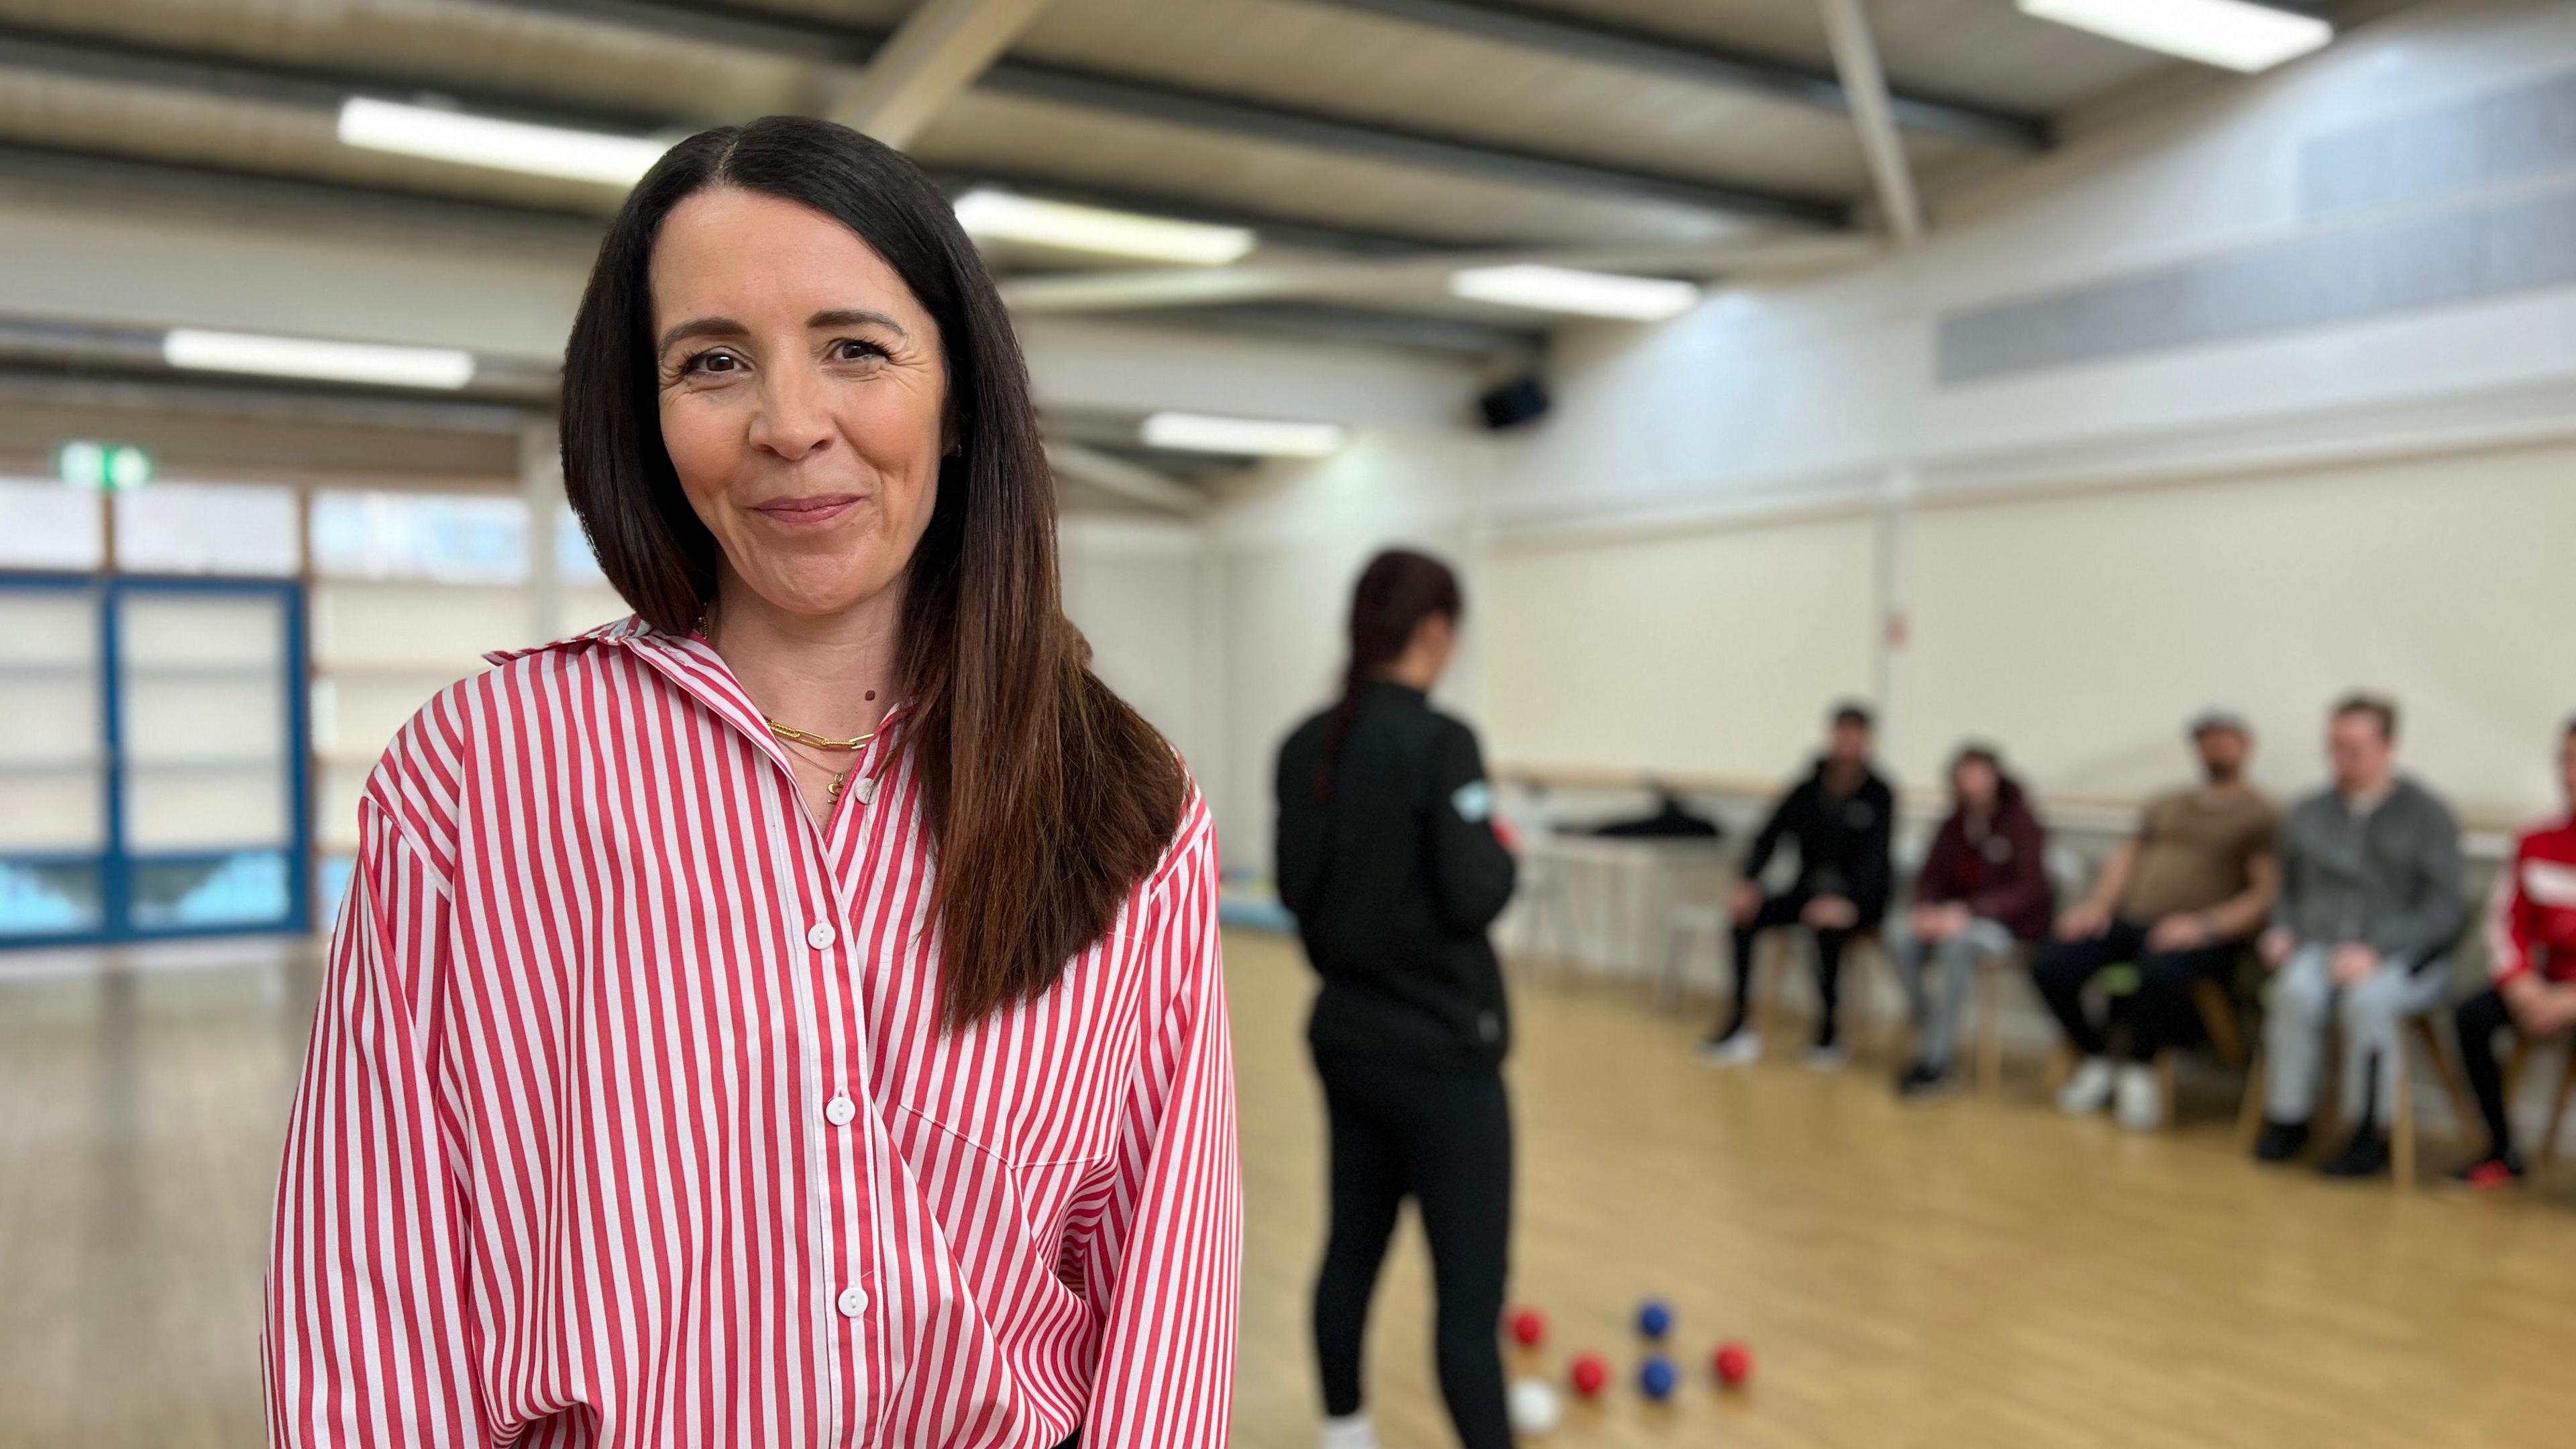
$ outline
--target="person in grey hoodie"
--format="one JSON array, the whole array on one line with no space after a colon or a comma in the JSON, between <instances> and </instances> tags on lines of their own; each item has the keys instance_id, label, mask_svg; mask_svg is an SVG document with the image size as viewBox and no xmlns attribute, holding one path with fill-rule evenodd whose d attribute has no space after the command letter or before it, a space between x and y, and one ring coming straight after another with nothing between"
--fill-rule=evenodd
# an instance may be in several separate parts
<instances>
[{"instance_id":1,"label":"person in grey hoodie","mask_svg":"<svg viewBox=\"0 0 2576 1449\"><path fill-rule=\"evenodd\" d=\"M2305 1147L2322 1075L2326 1030L2336 1017L2342 1032L2342 1107L2354 1136L2321 1167L2330 1176L2370 1176L2386 1170L2390 1156L2384 1114L2398 1087L2403 1024L2441 1005L2448 989L2447 953L2463 926L2462 866L2456 821L2444 802L2395 769L2396 706L2384 699L2356 693L2334 706L2327 735L2334 786L2297 803L2286 817L2278 840L2282 887L2258 952L2275 977L2267 1031L2266 1123L2255 1153L2266 1162L2287 1161Z\"/></svg>"}]
</instances>

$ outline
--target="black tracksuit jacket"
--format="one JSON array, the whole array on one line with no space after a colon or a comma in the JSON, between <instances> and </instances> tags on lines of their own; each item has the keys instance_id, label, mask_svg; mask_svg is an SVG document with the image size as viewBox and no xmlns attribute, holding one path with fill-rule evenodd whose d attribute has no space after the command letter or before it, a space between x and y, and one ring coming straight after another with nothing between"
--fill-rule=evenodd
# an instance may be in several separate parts
<instances>
[{"instance_id":1,"label":"black tracksuit jacket","mask_svg":"<svg viewBox=\"0 0 2576 1449\"><path fill-rule=\"evenodd\" d=\"M1745 880L1758 879L1783 838L1796 843L1801 871L1795 889L1811 895L1839 895L1853 902L1862 926L1875 925L1884 918L1892 891L1891 845L1895 802L1891 788L1874 770L1866 770L1854 793L1836 800L1825 788L1826 765L1820 760L1811 773L1779 802L1754 841L1740 872Z\"/></svg>"},{"instance_id":2,"label":"black tracksuit jacket","mask_svg":"<svg viewBox=\"0 0 2576 1449\"><path fill-rule=\"evenodd\" d=\"M1323 790L1316 788L1333 720L1331 710L1307 720L1284 743L1278 760L1275 862L1281 903L1295 915L1308 956L1323 982L1309 1022L1309 1042L1317 1055L1365 1055L1445 1070L1491 1070L1509 1049L1509 1018L1499 965L1486 933L1514 889L1515 863L1491 829L1491 795L1474 734L1465 724L1431 708L1423 692L1380 680L1364 686Z\"/></svg>"}]
</instances>

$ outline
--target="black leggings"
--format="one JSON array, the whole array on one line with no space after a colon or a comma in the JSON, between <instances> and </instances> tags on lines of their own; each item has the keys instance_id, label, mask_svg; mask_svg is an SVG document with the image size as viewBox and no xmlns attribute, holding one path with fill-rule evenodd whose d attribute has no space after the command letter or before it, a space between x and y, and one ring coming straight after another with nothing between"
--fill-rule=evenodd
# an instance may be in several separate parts
<instances>
[{"instance_id":1,"label":"black leggings","mask_svg":"<svg viewBox=\"0 0 2576 1449\"><path fill-rule=\"evenodd\" d=\"M2491 988L2460 1003L2455 1012L2455 1023L2464 1069L2489 1136L2489 1155L2503 1155L2511 1150L2511 1135L2502 1073L2494 1047L2498 1031L2512 1031L2519 1042L2519 1030L2500 992Z\"/></svg>"},{"instance_id":2,"label":"black leggings","mask_svg":"<svg viewBox=\"0 0 2576 1449\"><path fill-rule=\"evenodd\" d=\"M1402 1200L1415 1197L1432 1257L1437 1302L1436 1357L1441 1389L1464 1449L1507 1449L1511 1443L1498 1338L1507 1267L1513 1141L1506 1088L1498 1072L1449 1073L1358 1057L1318 1056L1330 1125L1331 1230L1314 1292L1314 1334L1327 1414L1341 1418L1361 1409L1362 1348L1368 1307Z\"/></svg>"},{"instance_id":3,"label":"black leggings","mask_svg":"<svg viewBox=\"0 0 2576 1449\"><path fill-rule=\"evenodd\" d=\"M1765 930L1797 926L1814 894L1801 887L1764 899L1753 919L1733 928L1733 959L1736 978L1735 988L1717 1039L1731 1038L1745 1027L1754 994L1752 966L1755 940ZM1842 953L1853 933L1873 923L1864 922L1852 929L1811 929L1815 947L1815 976L1820 1006L1815 1042L1822 1047L1837 1044Z\"/></svg>"}]
</instances>

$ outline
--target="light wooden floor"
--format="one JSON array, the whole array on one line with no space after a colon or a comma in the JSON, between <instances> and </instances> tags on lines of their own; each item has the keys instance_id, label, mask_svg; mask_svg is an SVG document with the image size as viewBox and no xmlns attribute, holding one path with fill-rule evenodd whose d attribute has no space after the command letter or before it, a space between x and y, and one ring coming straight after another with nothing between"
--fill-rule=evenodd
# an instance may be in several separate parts
<instances>
[{"instance_id":1,"label":"light wooden floor","mask_svg":"<svg viewBox=\"0 0 2576 1449\"><path fill-rule=\"evenodd\" d=\"M2241 1162L2220 1116L2150 1140L2059 1117L2032 1102L1895 1104L1876 1070L1820 1079L1790 1064L1720 1074L1688 1060L1700 1018L1659 1016L1625 990L1522 991L1522 1048L1513 1066L1523 1156L1515 1295L1548 1308L1558 1335L1535 1367L1553 1374L1578 1345L1633 1363L1627 1313L1649 1291L1676 1304L1686 1387L1671 1407L1652 1409L1627 1390L1570 1420L1551 1442L1569 1446L2089 1446L2153 1449L2567 1445L2576 1435L2567 1353L2576 1342L2576 1168L2553 1191L2504 1201L2338 1186ZM0 1446L250 1446L259 1443L254 1367L257 1278L278 1129L309 1008L309 958L237 947L201 970L0 979ZM1229 938L1247 1179L1247 1267L1235 1442L1250 1449L1304 1449L1314 1433L1304 1299L1321 1220L1319 1108L1298 1040L1310 981L1292 945L1273 937ZM1409 1225L1379 1299L1370 1392L1390 1449L1449 1444L1430 1383L1424 1263ZM1705 1380L1705 1349L1723 1334L1750 1339L1762 1360L1752 1393L1723 1398Z\"/></svg>"}]
</instances>

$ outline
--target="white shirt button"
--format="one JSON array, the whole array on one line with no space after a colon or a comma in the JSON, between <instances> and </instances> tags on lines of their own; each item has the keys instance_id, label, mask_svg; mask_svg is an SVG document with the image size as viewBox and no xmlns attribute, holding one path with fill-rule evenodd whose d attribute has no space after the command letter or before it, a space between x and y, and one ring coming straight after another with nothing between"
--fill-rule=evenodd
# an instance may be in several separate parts
<instances>
[{"instance_id":1,"label":"white shirt button","mask_svg":"<svg viewBox=\"0 0 2576 1449\"><path fill-rule=\"evenodd\" d=\"M842 1316L855 1318L864 1313L868 1304L868 1296L862 1289L854 1285L843 1290L835 1303Z\"/></svg>"},{"instance_id":2,"label":"white shirt button","mask_svg":"<svg viewBox=\"0 0 2576 1449\"><path fill-rule=\"evenodd\" d=\"M836 929L827 922L818 922L812 926L806 934L806 939L811 947L818 950L826 949L832 946L837 937Z\"/></svg>"},{"instance_id":3,"label":"white shirt button","mask_svg":"<svg viewBox=\"0 0 2576 1449\"><path fill-rule=\"evenodd\" d=\"M859 801L863 805L872 803L877 789L876 779L872 776L862 776L855 782L853 787Z\"/></svg>"},{"instance_id":4,"label":"white shirt button","mask_svg":"<svg viewBox=\"0 0 2576 1449\"><path fill-rule=\"evenodd\" d=\"M828 1122L836 1126L845 1126L852 1122L856 1115L856 1109L852 1100L846 1096L835 1096L825 1105L824 1116Z\"/></svg>"}]
</instances>

